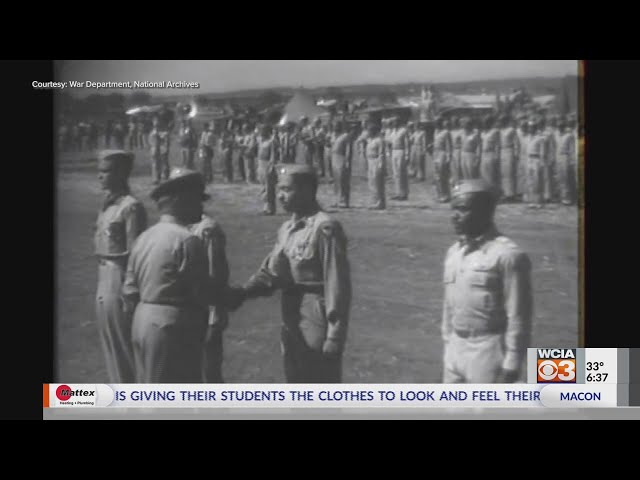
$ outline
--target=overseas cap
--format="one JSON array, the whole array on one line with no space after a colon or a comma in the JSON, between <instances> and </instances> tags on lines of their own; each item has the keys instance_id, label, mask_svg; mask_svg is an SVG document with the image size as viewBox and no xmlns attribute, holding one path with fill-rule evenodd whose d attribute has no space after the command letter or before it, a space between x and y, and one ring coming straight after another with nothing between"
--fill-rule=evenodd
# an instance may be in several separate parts
<instances>
[{"instance_id":1,"label":"overseas cap","mask_svg":"<svg viewBox=\"0 0 640 480\"><path fill-rule=\"evenodd\" d=\"M203 200L207 200L211 197L205 193L205 183L203 175L196 171L184 168L174 168L171 172L168 180L159 185L151 193L151 198L156 201L160 198L164 196L177 194L192 191L201 191L203 195Z\"/></svg>"},{"instance_id":2,"label":"overseas cap","mask_svg":"<svg viewBox=\"0 0 640 480\"><path fill-rule=\"evenodd\" d=\"M489 183L482 179L472 179L468 180L465 180L456 185L453 190L452 194L454 198L467 194L478 193L485 193L490 194L496 201L498 198L498 193L496 189Z\"/></svg>"},{"instance_id":3,"label":"overseas cap","mask_svg":"<svg viewBox=\"0 0 640 480\"><path fill-rule=\"evenodd\" d=\"M133 153L122 150L101 150L98 155L98 159L99 169L104 170L110 170L116 168L120 168L129 173L133 167L134 155Z\"/></svg>"}]
</instances>

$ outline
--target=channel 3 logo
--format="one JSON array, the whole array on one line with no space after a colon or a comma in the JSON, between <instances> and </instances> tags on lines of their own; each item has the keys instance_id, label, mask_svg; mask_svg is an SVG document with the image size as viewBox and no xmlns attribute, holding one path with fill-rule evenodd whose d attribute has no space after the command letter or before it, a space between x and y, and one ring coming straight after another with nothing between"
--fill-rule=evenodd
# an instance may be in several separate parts
<instances>
[{"instance_id":1,"label":"channel 3 logo","mask_svg":"<svg viewBox=\"0 0 640 480\"><path fill-rule=\"evenodd\" d=\"M537 349L537 383L576 383L576 349Z\"/></svg>"}]
</instances>

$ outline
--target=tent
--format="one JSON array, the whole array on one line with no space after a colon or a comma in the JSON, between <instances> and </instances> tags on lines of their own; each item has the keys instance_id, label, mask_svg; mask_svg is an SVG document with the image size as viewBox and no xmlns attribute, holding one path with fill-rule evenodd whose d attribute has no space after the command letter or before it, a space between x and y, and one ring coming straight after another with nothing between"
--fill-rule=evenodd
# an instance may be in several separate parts
<instances>
[{"instance_id":1,"label":"tent","mask_svg":"<svg viewBox=\"0 0 640 480\"><path fill-rule=\"evenodd\" d=\"M285 107L284 112L278 124L283 125L289 122L298 123L302 116L306 116L311 123L315 117L324 116L327 114L326 110L316 105L313 99L309 94L302 90L298 90Z\"/></svg>"}]
</instances>

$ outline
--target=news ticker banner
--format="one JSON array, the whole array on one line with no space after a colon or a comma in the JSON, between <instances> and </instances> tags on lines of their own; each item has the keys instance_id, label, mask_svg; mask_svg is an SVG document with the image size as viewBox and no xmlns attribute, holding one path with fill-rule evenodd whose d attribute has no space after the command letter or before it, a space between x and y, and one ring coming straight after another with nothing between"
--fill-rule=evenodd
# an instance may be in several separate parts
<instances>
[{"instance_id":1,"label":"news ticker banner","mask_svg":"<svg viewBox=\"0 0 640 480\"><path fill-rule=\"evenodd\" d=\"M584 408L640 406L640 349L529 349L527 361L527 383L503 384L109 384L43 384L43 407L48 408L93 408L98 407L121 408L268 408L328 408L469 407Z\"/></svg>"}]
</instances>

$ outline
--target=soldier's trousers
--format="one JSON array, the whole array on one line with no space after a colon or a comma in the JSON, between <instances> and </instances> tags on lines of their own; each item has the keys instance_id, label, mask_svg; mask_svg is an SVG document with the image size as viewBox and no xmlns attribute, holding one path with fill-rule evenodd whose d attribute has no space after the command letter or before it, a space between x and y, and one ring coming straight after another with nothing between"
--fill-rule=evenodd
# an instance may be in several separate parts
<instances>
[{"instance_id":1,"label":"soldier's trousers","mask_svg":"<svg viewBox=\"0 0 640 480\"><path fill-rule=\"evenodd\" d=\"M235 162L232 162L238 165L237 166L238 175L241 180L246 181L247 177L246 172L245 159L244 155L240 149L236 149L233 154L233 157L235 157Z\"/></svg>"},{"instance_id":2,"label":"soldier's trousers","mask_svg":"<svg viewBox=\"0 0 640 480\"><path fill-rule=\"evenodd\" d=\"M371 193L371 207L383 209L386 208L385 179L385 167L383 158L370 158L368 161L368 179L369 189Z\"/></svg>"},{"instance_id":3,"label":"soldier's trousers","mask_svg":"<svg viewBox=\"0 0 640 480\"><path fill-rule=\"evenodd\" d=\"M521 196L523 201L528 201L529 190L528 187L528 155L524 152L522 152L518 160L517 165L517 172L516 195Z\"/></svg>"},{"instance_id":4,"label":"soldier's trousers","mask_svg":"<svg viewBox=\"0 0 640 480\"><path fill-rule=\"evenodd\" d=\"M559 154L557 158L558 178L560 189L561 200L572 204L576 202L577 192L576 163L569 155Z\"/></svg>"},{"instance_id":5,"label":"soldier's trousers","mask_svg":"<svg viewBox=\"0 0 640 480\"><path fill-rule=\"evenodd\" d=\"M132 332L133 345L136 367L137 383L202 383L203 345L206 328L207 312L199 309L166 305L139 303L136 308L133 321Z\"/></svg>"},{"instance_id":6,"label":"soldier's trousers","mask_svg":"<svg viewBox=\"0 0 640 480\"><path fill-rule=\"evenodd\" d=\"M324 147L315 145L314 149L313 154L315 158L315 162L319 173L319 176L324 177L326 172L325 173L325 168Z\"/></svg>"},{"instance_id":7,"label":"soldier's trousers","mask_svg":"<svg viewBox=\"0 0 640 480\"><path fill-rule=\"evenodd\" d=\"M230 183L233 182L233 151L229 149L222 150L222 154L223 168L226 180Z\"/></svg>"},{"instance_id":8,"label":"soldier's trousers","mask_svg":"<svg viewBox=\"0 0 640 480\"><path fill-rule=\"evenodd\" d=\"M450 167L451 181L451 186L455 186L461 180L460 157L460 150L454 150L452 155Z\"/></svg>"},{"instance_id":9,"label":"soldier's trousers","mask_svg":"<svg viewBox=\"0 0 640 480\"><path fill-rule=\"evenodd\" d=\"M405 150L393 150L392 157L395 175L394 174L396 195L402 198L407 198L409 193L408 170L408 162L405 154Z\"/></svg>"},{"instance_id":10,"label":"soldier's trousers","mask_svg":"<svg viewBox=\"0 0 640 480\"><path fill-rule=\"evenodd\" d=\"M544 180L543 178L544 190L544 198L546 202L551 202L555 200L556 196L556 177L555 173L556 169L556 164L555 159L545 162L543 167L543 171Z\"/></svg>"},{"instance_id":11,"label":"soldier's trousers","mask_svg":"<svg viewBox=\"0 0 640 480\"><path fill-rule=\"evenodd\" d=\"M222 371L223 357L223 332L221 331L208 338L204 346L203 376L205 383L224 383Z\"/></svg>"},{"instance_id":12,"label":"soldier's trousers","mask_svg":"<svg viewBox=\"0 0 640 480\"><path fill-rule=\"evenodd\" d=\"M195 150L192 148L181 148L182 166L188 169L194 170L195 168L194 164Z\"/></svg>"},{"instance_id":13,"label":"soldier's trousers","mask_svg":"<svg viewBox=\"0 0 640 480\"><path fill-rule=\"evenodd\" d=\"M138 146L138 141L137 134L131 134L128 139L128 146L129 150L133 150L137 148Z\"/></svg>"},{"instance_id":14,"label":"soldier's trousers","mask_svg":"<svg viewBox=\"0 0 640 480\"><path fill-rule=\"evenodd\" d=\"M152 177L155 181L159 181L162 179L168 179L170 167L169 166L168 153L162 154L163 153L152 154Z\"/></svg>"},{"instance_id":15,"label":"soldier's trousers","mask_svg":"<svg viewBox=\"0 0 640 480\"><path fill-rule=\"evenodd\" d=\"M264 207L263 211L266 213L273 214L276 212L276 196L277 174L274 167L270 166L270 162L259 160L258 175L259 181L262 186L261 196L264 203Z\"/></svg>"},{"instance_id":16,"label":"soldier's trousers","mask_svg":"<svg viewBox=\"0 0 640 480\"><path fill-rule=\"evenodd\" d=\"M414 149L411 152L411 169L413 174L417 177L418 181L425 181L426 177L426 153Z\"/></svg>"},{"instance_id":17,"label":"soldier's trousers","mask_svg":"<svg viewBox=\"0 0 640 480\"><path fill-rule=\"evenodd\" d=\"M449 200L450 196L450 166L446 152L436 152L434 164L435 174L435 182L437 197L440 200Z\"/></svg>"},{"instance_id":18,"label":"soldier's trousers","mask_svg":"<svg viewBox=\"0 0 640 480\"><path fill-rule=\"evenodd\" d=\"M256 168L256 159L254 155L244 155L244 161L246 168L248 172L247 181L250 183L257 183Z\"/></svg>"},{"instance_id":19,"label":"soldier's trousers","mask_svg":"<svg viewBox=\"0 0 640 480\"><path fill-rule=\"evenodd\" d=\"M345 156L337 154L332 154L332 164L335 169L334 173L335 177L334 187L337 198L337 203L342 206L349 206L350 202L350 194L351 172L350 166L348 164Z\"/></svg>"},{"instance_id":20,"label":"soldier's trousers","mask_svg":"<svg viewBox=\"0 0 640 480\"><path fill-rule=\"evenodd\" d=\"M518 171L517 158L513 149L514 148L503 148L500 153L501 183L501 188L503 196L507 198L513 198L517 192L517 175Z\"/></svg>"},{"instance_id":21,"label":"soldier's trousers","mask_svg":"<svg viewBox=\"0 0 640 480\"><path fill-rule=\"evenodd\" d=\"M544 176L545 170L541 159L534 157L529 157L527 169L528 187L527 202L534 204L542 204L544 201L544 188L545 190L544 181Z\"/></svg>"},{"instance_id":22,"label":"soldier's trousers","mask_svg":"<svg viewBox=\"0 0 640 480\"><path fill-rule=\"evenodd\" d=\"M326 147L322 150L324 150L325 161L327 170L330 178L334 178L334 175L331 149Z\"/></svg>"},{"instance_id":23,"label":"soldier's trousers","mask_svg":"<svg viewBox=\"0 0 640 480\"><path fill-rule=\"evenodd\" d=\"M330 357L323 354L321 350L313 349L309 347L299 333L283 325L281 332L281 343L283 355L285 378L288 383L341 383L342 378L342 360L341 356Z\"/></svg>"},{"instance_id":24,"label":"soldier's trousers","mask_svg":"<svg viewBox=\"0 0 640 480\"><path fill-rule=\"evenodd\" d=\"M98 285L96 299L96 309L98 329L105 358L107 371L110 383L135 383L134 357L131 339L131 318L124 314L121 296L121 289L124 272L124 268L114 262L101 260L98 272Z\"/></svg>"},{"instance_id":25,"label":"soldier's trousers","mask_svg":"<svg viewBox=\"0 0 640 480\"><path fill-rule=\"evenodd\" d=\"M503 334L489 334L475 337L463 338L452 332L444 349L444 362L443 383L494 383L498 380L498 376L501 371L505 353Z\"/></svg>"},{"instance_id":26,"label":"soldier's trousers","mask_svg":"<svg viewBox=\"0 0 640 480\"><path fill-rule=\"evenodd\" d=\"M201 172L205 179L205 183L211 183L214 177L213 172L213 148L207 148L202 150L200 155L201 163Z\"/></svg>"},{"instance_id":27,"label":"soldier's trousers","mask_svg":"<svg viewBox=\"0 0 640 480\"><path fill-rule=\"evenodd\" d=\"M466 152L462 151L460 157L460 176L459 181L461 180L476 179L480 178L480 166L476 154L473 152Z\"/></svg>"},{"instance_id":28,"label":"soldier's trousers","mask_svg":"<svg viewBox=\"0 0 640 480\"><path fill-rule=\"evenodd\" d=\"M501 183L500 174L501 172L499 159L495 152L482 152L480 166L481 178L494 187L500 188Z\"/></svg>"}]
</instances>

